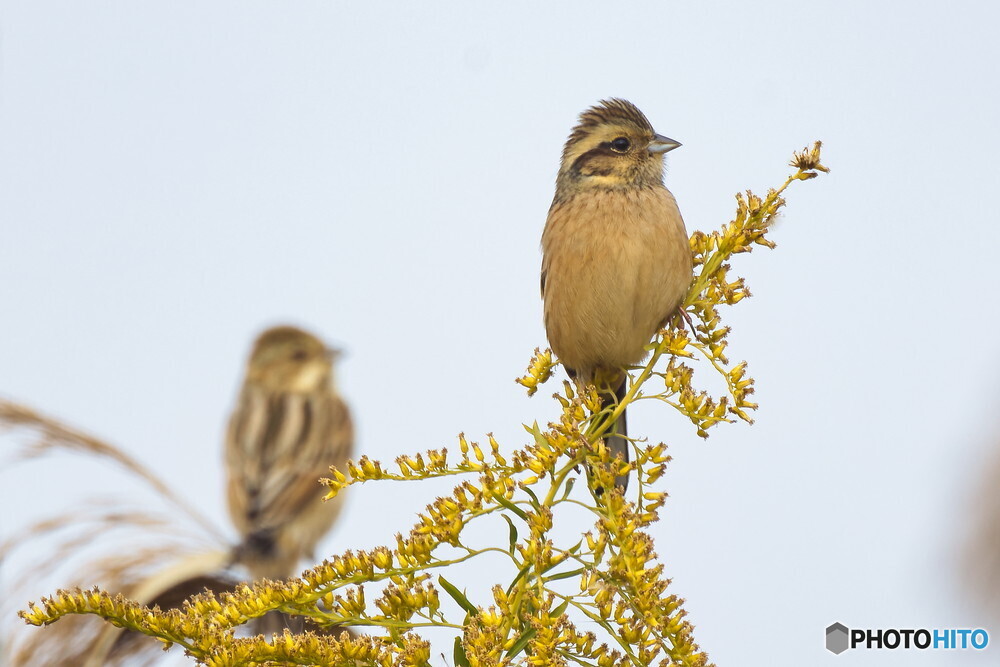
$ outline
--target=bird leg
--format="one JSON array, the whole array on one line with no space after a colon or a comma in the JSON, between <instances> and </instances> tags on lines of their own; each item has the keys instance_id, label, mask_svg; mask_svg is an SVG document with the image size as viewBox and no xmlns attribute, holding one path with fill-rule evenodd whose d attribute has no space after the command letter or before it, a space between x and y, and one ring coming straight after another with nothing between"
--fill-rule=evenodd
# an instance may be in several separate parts
<instances>
[{"instance_id":1,"label":"bird leg","mask_svg":"<svg viewBox=\"0 0 1000 667\"><path fill-rule=\"evenodd\" d=\"M695 339L698 339L698 334L695 328L695 325L691 317L682 304L677 309L676 314L680 316L679 329L684 330L686 323Z\"/></svg>"}]
</instances>

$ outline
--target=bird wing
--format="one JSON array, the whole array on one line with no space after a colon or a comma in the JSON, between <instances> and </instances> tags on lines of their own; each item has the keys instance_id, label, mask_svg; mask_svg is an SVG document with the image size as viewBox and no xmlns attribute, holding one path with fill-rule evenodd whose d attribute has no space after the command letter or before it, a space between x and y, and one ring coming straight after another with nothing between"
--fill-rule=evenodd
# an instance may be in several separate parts
<instances>
[{"instance_id":1,"label":"bird wing","mask_svg":"<svg viewBox=\"0 0 1000 667\"><path fill-rule=\"evenodd\" d=\"M277 530L300 515L310 503L320 503L325 492L318 479L328 475L330 465L342 466L350 455L353 443L353 428L347 407L335 393L324 393L317 395L269 394L251 389L245 394L231 420L226 442L230 513L237 527L244 536L264 530Z\"/></svg>"}]
</instances>

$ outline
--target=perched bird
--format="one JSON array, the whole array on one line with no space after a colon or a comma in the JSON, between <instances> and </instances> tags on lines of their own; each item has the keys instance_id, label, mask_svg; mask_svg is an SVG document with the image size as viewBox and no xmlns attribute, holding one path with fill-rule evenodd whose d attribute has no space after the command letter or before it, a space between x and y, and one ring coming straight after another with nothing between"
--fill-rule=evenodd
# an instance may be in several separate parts
<instances>
[{"instance_id":1,"label":"perched bird","mask_svg":"<svg viewBox=\"0 0 1000 667\"><path fill-rule=\"evenodd\" d=\"M664 154L681 144L656 133L643 113L629 101L610 98L583 112L565 144L553 199L542 237L541 291L544 304L544 322L550 346L576 382L598 386L605 407L621 400L627 388L627 367L641 362L647 354L644 348L677 311L692 279L692 262L686 230L675 199L663 184ZM624 411L607 441L611 453L629 461L627 433ZM617 477L616 486L627 489L628 475Z\"/></svg>"},{"instance_id":2,"label":"perched bird","mask_svg":"<svg viewBox=\"0 0 1000 667\"><path fill-rule=\"evenodd\" d=\"M294 575L301 558L312 557L316 543L327 533L339 513L341 496L324 503L325 488L318 481L329 473L329 465L343 466L353 450L353 427L348 409L334 387L332 363L337 354L316 337L295 327L281 326L264 331L255 342L247 366L245 379L229 424L225 448L229 513L243 540L235 552L238 561L246 566L253 578L281 579Z\"/></svg>"}]
</instances>

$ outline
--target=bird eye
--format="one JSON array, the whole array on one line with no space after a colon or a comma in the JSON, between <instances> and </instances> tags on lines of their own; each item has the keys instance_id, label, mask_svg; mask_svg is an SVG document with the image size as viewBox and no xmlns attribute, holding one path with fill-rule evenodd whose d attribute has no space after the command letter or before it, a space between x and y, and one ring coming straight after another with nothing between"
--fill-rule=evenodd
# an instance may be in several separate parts
<instances>
[{"instance_id":1,"label":"bird eye","mask_svg":"<svg viewBox=\"0 0 1000 667\"><path fill-rule=\"evenodd\" d=\"M631 143L628 138L624 137L618 137L610 142L611 148L615 151L620 153L624 153L628 151L631 146Z\"/></svg>"},{"instance_id":2,"label":"bird eye","mask_svg":"<svg viewBox=\"0 0 1000 667\"><path fill-rule=\"evenodd\" d=\"M308 354L305 350L299 349L294 351L292 355L292 359L296 361L304 361L308 359Z\"/></svg>"}]
</instances>

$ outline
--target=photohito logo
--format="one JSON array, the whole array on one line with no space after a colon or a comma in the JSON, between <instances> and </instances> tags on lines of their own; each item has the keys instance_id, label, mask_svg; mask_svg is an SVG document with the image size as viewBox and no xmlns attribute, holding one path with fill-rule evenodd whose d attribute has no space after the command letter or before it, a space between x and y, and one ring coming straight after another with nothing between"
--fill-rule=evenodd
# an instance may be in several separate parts
<instances>
[{"instance_id":1,"label":"photohito logo","mask_svg":"<svg viewBox=\"0 0 1000 667\"><path fill-rule=\"evenodd\" d=\"M833 653L838 655L849 649L921 649L952 650L970 649L981 650L987 647L990 637L985 629L850 629L838 622L826 627L826 648Z\"/></svg>"}]
</instances>

